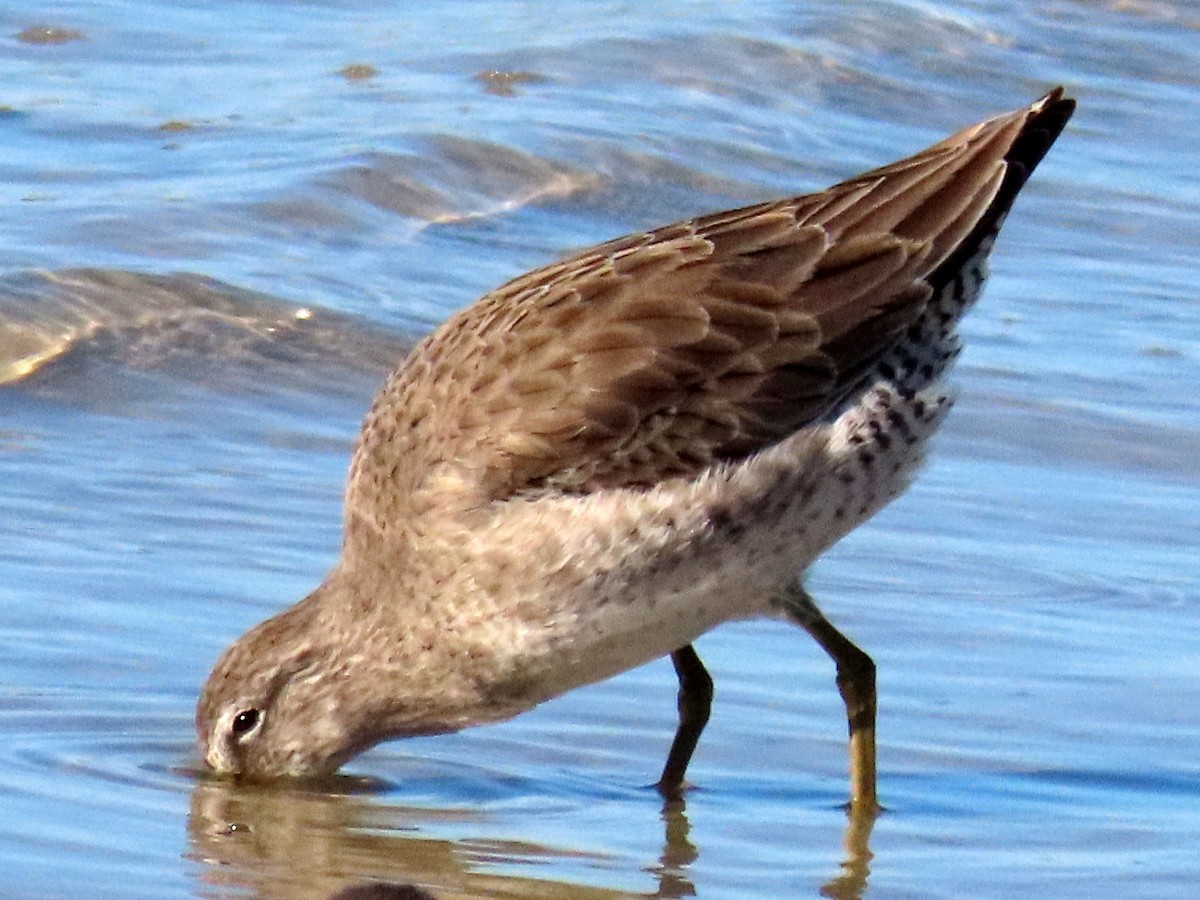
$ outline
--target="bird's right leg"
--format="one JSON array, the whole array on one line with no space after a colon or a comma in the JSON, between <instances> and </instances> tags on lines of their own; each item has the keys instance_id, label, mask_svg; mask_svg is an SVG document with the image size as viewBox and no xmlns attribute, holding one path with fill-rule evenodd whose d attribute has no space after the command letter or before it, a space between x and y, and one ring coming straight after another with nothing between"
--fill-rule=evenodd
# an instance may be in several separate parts
<instances>
[{"instance_id":1,"label":"bird's right leg","mask_svg":"<svg viewBox=\"0 0 1200 900\"><path fill-rule=\"evenodd\" d=\"M877 811L875 730L876 726L876 667L871 658L833 626L822 614L809 594L797 583L792 583L775 602L787 618L807 631L835 662L837 673L836 681L845 705L849 731L850 778L850 801L852 810Z\"/></svg>"}]
</instances>

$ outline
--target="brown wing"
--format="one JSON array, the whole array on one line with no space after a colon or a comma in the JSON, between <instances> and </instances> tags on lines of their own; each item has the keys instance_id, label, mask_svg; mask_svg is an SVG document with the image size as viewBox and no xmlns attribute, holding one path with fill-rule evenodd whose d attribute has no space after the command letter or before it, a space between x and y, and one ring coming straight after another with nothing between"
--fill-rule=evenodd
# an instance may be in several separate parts
<instances>
[{"instance_id":1,"label":"brown wing","mask_svg":"<svg viewBox=\"0 0 1200 900\"><path fill-rule=\"evenodd\" d=\"M379 528L460 492L460 501L474 504L550 489L581 493L605 487L650 485L671 477L692 477L715 461L741 459L809 424L826 412L918 316L930 295L1003 216L1025 179L1062 129L1074 106L1058 89L1029 107L976 125L916 155L811 195L711 215L610 242L513 280L456 315L422 343L384 387L364 425L350 478L350 508Z\"/></svg>"}]
</instances>

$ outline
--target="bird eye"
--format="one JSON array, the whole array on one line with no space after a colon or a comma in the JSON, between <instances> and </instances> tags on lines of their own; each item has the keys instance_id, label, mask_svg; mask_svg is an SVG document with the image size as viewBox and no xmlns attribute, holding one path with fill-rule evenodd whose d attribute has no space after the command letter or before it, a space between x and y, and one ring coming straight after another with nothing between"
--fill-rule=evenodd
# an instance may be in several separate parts
<instances>
[{"instance_id":1,"label":"bird eye","mask_svg":"<svg viewBox=\"0 0 1200 900\"><path fill-rule=\"evenodd\" d=\"M256 728L260 721L261 717L260 711L256 709L249 709L238 712L232 722L232 731L235 737L242 738L246 736Z\"/></svg>"}]
</instances>

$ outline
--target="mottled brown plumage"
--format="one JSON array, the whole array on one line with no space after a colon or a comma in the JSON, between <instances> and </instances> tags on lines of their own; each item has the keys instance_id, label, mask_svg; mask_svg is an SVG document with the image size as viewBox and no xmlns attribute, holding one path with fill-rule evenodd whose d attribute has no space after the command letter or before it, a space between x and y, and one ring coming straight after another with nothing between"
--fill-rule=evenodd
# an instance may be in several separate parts
<instances>
[{"instance_id":1,"label":"mottled brown plumage","mask_svg":"<svg viewBox=\"0 0 1200 900\"><path fill-rule=\"evenodd\" d=\"M456 315L420 345L384 388L364 426L350 477L349 508L383 532L402 509L392 504L409 496L380 488L398 467L427 471L444 467L468 474L475 490L467 502L490 501L548 488L567 491L654 484L667 477L693 477L715 461L738 461L828 412L917 317L932 293L949 277L945 265L973 232L987 232L1002 214L1070 114L1066 103L1053 94L1041 112L1020 111L973 126L915 156L811 195L724 212L619 239L513 280Z\"/></svg>"},{"instance_id":2,"label":"mottled brown plumage","mask_svg":"<svg viewBox=\"0 0 1200 900\"><path fill-rule=\"evenodd\" d=\"M454 316L417 346L380 392L362 428L349 477L343 560L314 596L245 636L219 662L198 707L197 724L205 757L219 771L264 776L325 771L377 740L503 718L570 688L671 651L689 697L707 677L688 642L714 624L748 614L782 614L807 628L837 660L852 725L874 719L873 665L826 622L792 581L823 549L902 490L949 403L935 388L956 352L953 323L978 292L992 239L1023 183L1069 119L1075 105L1057 89L1031 106L966 129L917 155L810 195L715 214L612 241L515 279ZM663 781L678 784L703 722L684 723ZM856 798L874 792L872 748L869 775L859 772ZM781 561L753 561L758 544L774 546ZM253 725L233 735L236 713L254 710Z\"/></svg>"}]
</instances>

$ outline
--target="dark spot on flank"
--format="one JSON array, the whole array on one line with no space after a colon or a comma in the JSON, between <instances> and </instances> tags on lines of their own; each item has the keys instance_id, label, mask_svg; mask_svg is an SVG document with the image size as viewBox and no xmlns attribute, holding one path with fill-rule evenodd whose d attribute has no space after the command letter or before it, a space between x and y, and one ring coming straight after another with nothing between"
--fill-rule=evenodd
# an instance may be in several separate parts
<instances>
[{"instance_id":1,"label":"dark spot on flank","mask_svg":"<svg viewBox=\"0 0 1200 900\"><path fill-rule=\"evenodd\" d=\"M908 445L915 443L915 437L905 417L901 413L894 409L889 409L887 413L887 418L893 429L899 433Z\"/></svg>"},{"instance_id":2,"label":"dark spot on flank","mask_svg":"<svg viewBox=\"0 0 1200 900\"><path fill-rule=\"evenodd\" d=\"M728 528L733 524L733 518L730 510L726 507L717 507L711 513L709 519L711 525L714 529L721 530Z\"/></svg>"}]
</instances>

